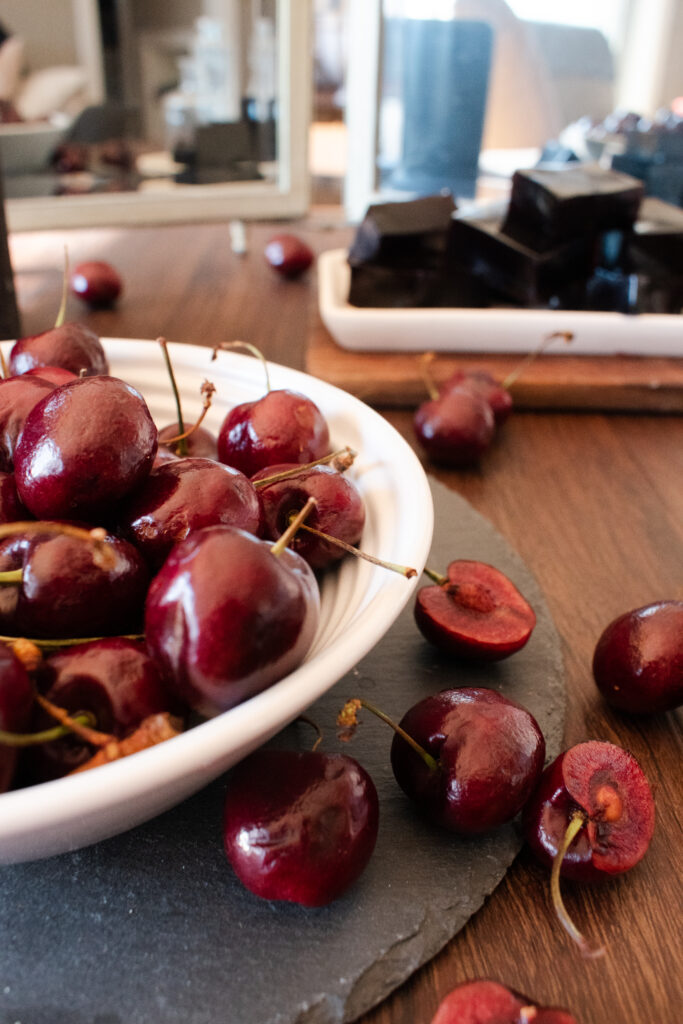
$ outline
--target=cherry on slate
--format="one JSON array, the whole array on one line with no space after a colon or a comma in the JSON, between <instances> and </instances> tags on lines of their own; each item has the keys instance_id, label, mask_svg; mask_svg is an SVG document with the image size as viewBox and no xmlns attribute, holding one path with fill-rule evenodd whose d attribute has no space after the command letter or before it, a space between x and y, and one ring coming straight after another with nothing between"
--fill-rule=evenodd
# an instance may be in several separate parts
<instances>
[{"instance_id":1,"label":"cherry on slate","mask_svg":"<svg viewBox=\"0 0 683 1024\"><path fill-rule=\"evenodd\" d=\"M449 563L446 577L428 569L423 570L436 583L418 590L414 610L415 620L421 632L430 643L449 654L476 661L495 661L503 659L520 650L528 641L536 622L535 613L527 601L505 574L490 565L478 561L461 559Z\"/></svg>"},{"instance_id":2,"label":"cherry on slate","mask_svg":"<svg viewBox=\"0 0 683 1024\"><path fill-rule=\"evenodd\" d=\"M628 612L618 617L605 628L598 641L594 653L592 667L595 682L606 700L615 707L630 713L648 714L673 710L683 703L683 601L663 600Z\"/></svg>"},{"instance_id":3,"label":"cherry on slate","mask_svg":"<svg viewBox=\"0 0 683 1024\"><path fill-rule=\"evenodd\" d=\"M567 1011L554 1007L544 1007L497 982L487 979L478 979L460 984L442 1000L431 1024L577 1024L575 1018Z\"/></svg>"}]
</instances>

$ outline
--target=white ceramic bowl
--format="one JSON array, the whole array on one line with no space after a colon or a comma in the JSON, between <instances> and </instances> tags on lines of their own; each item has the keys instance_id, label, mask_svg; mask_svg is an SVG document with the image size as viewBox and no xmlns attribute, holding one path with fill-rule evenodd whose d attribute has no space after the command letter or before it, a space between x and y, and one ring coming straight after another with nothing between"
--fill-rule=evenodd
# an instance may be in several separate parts
<instances>
[{"instance_id":1,"label":"white ceramic bowl","mask_svg":"<svg viewBox=\"0 0 683 1024\"><path fill-rule=\"evenodd\" d=\"M192 795L289 723L354 666L382 637L414 592L417 582L351 557L323 580L321 625L306 661L293 673L256 697L158 746L98 769L0 795L0 864L47 857L91 844L140 824ZM329 422L333 446L350 445L359 453L350 474L361 491L368 511L362 547L383 559L422 569L430 548L433 524L433 506L427 481L418 459L400 435L378 414L353 397L308 375L269 363L271 386L298 389L317 403ZM191 422L202 406L198 391L204 378L214 382L218 390L206 424L216 430L229 407L242 401L259 398L266 390L261 362L248 356L222 352L213 363L208 348L174 344L169 346L183 402L184 418ZM122 377L142 391L158 426L177 420L160 347L155 342L112 339L105 341L112 374Z\"/></svg>"}]
</instances>

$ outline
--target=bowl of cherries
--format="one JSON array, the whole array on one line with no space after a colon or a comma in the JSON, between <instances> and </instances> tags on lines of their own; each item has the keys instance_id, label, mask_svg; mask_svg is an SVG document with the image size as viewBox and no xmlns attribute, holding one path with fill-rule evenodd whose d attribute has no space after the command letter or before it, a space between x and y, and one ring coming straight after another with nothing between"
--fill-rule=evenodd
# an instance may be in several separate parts
<instances>
[{"instance_id":1,"label":"bowl of cherries","mask_svg":"<svg viewBox=\"0 0 683 1024\"><path fill-rule=\"evenodd\" d=\"M0 864L65 853L124 831L177 804L241 760L308 708L378 642L410 599L430 548L433 520L431 495L422 467L409 446L384 419L355 398L321 381L242 353L151 341L89 338L76 331L74 365L63 365L72 344L62 328L54 349L63 372L51 372L51 333L2 345L7 367L0 385L0 631L7 654L0 665ZM354 557L351 547L375 558Z\"/></svg>"}]
</instances>

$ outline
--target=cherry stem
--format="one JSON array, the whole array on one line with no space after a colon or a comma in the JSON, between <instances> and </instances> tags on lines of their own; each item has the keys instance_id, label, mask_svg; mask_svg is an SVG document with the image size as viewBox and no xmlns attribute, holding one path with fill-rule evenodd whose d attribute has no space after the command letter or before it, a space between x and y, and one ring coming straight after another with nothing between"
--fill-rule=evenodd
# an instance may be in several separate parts
<instances>
[{"instance_id":1,"label":"cherry stem","mask_svg":"<svg viewBox=\"0 0 683 1024\"><path fill-rule=\"evenodd\" d=\"M315 752L323 740L323 734L321 728L315 721L305 714L298 715L298 720L303 722L313 728L317 736L316 740L312 748L312 752Z\"/></svg>"},{"instance_id":2,"label":"cherry stem","mask_svg":"<svg viewBox=\"0 0 683 1024\"><path fill-rule=\"evenodd\" d=\"M0 584L20 584L23 580L23 571L22 567L17 569L11 570L0 571Z\"/></svg>"},{"instance_id":3,"label":"cherry stem","mask_svg":"<svg viewBox=\"0 0 683 1024\"><path fill-rule=\"evenodd\" d=\"M20 734L0 730L0 745L5 745L20 748L38 745L60 739L65 736L73 734L73 729L64 723L51 728L28 734ZM73 716L73 721L80 726L90 726L95 724L95 717L89 712L83 712Z\"/></svg>"},{"instance_id":4,"label":"cherry stem","mask_svg":"<svg viewBox=\"0 0 683 1024\"><path fill-rule=\"evenodd\" d=\"M198 429L211 407L213 395L216 389L214 385L206 379L200 388L200 392L204 397L204 402L201 414L193 426L174 437L161 440L161 444L169 446L173 444L183 442ZM187 455L188 449L186 445L184 454ZM178 451L180 455L180 445Z\"/></svg>"},{"instance_id":5,"label":"cherry stem","mask_svg":"<svg viewBox=\"0 0 683 1024\"><path fill-rule=\"evenodd\" d=\"M382 560L363 551L332 535L325 533L307 525L303 524L299 528L323 540L341 548L348 553L381 567L397 573L407 578L412 578L417 576L417 571L413 568Z\"/></svg>"},{"instance_id":6,"label":"cherry stem","mask_svg":"<svg viewBox=\"0 0 683 1024\"><path fill-rule=\"evenodd\" d=\"M586 822L586 815L581 811L574 811L571 817L562 841L553 860L550 885L553 905L559 920L565 930L578 946L585 957L594 958L604 955L605 951L603 947L593 949L574 923L568 913L564 904L560 889L560 874L563 861L571 844Z\"/></svg>"},{"instance_id":7,"label":"cherry stem","mask_svg":"<svg viewBox=\"0 0 683 1024\"><path fill-rule=\"evenodd\" d=\"M342 473L353 464L357 454L354 450L347 446L312 462L296 466L278 473L252 481L253 485L257 490L270 484L295 477L308 470L318 466L332 463L334 468Z\"/></svg>"},{"instance_id":8,"label":"cherry stem","mask_svg":"<svg viewBox=\"0 0 683 1024\"><path fill-rule=\"evenodd\" d=\"M530 363L534 361L557 339L562 338L568 344L572 342L574 337L573 333L569 331L562 331L560 332L555 332L545 337L534 351L528 353L504 379L501 383L501 387L506 390L510 388Z\"/></svg>"},{"instance_id":9,"label":"cherry stem","mask_svg":"<svg viewBox=\"0 0 683 1024\"><path fill-rule=\"evenodd\" d=\"M427 352L422 355L419 361L420 372L428 394L431 400L437 400L439 397L439 391L428 368L435 358L435 352Z\"/></svg>"},{"instance_id":10,"label":"cherry stem","mask_svg":"<svg viewBox=\"0 0 683 1024\"><path fill-rule=\"evenodd\" d=\"M48 521L17 521L9 523L0 524L0 540L19 534L41 534L45 533L68 536L84 541L92 546L93 560L98 567L108 570L117 567L117 557L108 540L106 530L100 527L88 530L71 524Z\"/></svg>"},{"instance_id":11,"label":"cherry stem","mask_svg":"<svg viewBox=\"0 0 683 1024\"><path fill-rule=\"evenodd\" d=\"M161 348L166 365L170 380L177 412L177 420L181 435L183 435L185 430L179 393L170 357L168 351L168 341L163 337L158 337L157 341ZM187 456L188 452L188 447L183 437L179 442L178 454L182 456Z\"/></svg>"},{"instance_id":12,"label":"cherry stem","mask_svg":"<svg viewBox=\"0 0 683 1024\"><path fill-rule=\"evenodd\" d=\"M54 649L66 647L77 646L92 642L111 638L102 636L95 637L75 638L28 638L5 635L0 635L0 643L4 643L9 645L13 645L20 641L26 641L34 645L40 649ZM133 640L144 640L144 634L135 634L121 635L117 634L118 638Z\"/></svg>"},{"instance_id":13,"label":"cherry stem","mask_svg":"<svg viewBox=\"0 0 683 1024\"><path fill-rule=\"evenodd\" d=\"M306 503L296 516L291 520L289 525L277 541L270 548L272 554L278 557L280 556L303 523L306 517L309 513L317 504L316 499L310 496Z\"/></svg>"},{"instance_id":14,"label":"cherry stem","mask_svg":"<svg viewBox=\"0 0 683 1024\"><path fill-rule=\"evenodd\" d=\"M2 371L2 375L3 379L9 378L9 370L4 353L0 347L0 366Z\"/></svg>"},{"instance_id":15,"label":"cherry stem","mask_svg":"<svg viewBox=\"0 0 683 1024\"><path fill-rule=\"evenodd\" d=\"M219 351L223 350L242 349L247 351L256 358L260 359L263 366L266 380L266 390L269 394L271 390L271 386L268 365L263 353L255 346L250 343L239 340L229 342L223 342L213 348L211 361L215 360Z\"/></svg>"},{"instance_id":16,"label":"cherry stem","mask_svg":"<svg viewBox=\"0 0 683 1024\"><path fill-rule=\"evenodd\" d=\"M448 577L433 570L425 566L423 569L424 574L428 576L432 581L441 586L446 585L449 581Z\"/></svg>"},{"instance_id":17,"label":"cherry stem","mask_svg":"<svg viewBox=\"0 0 683 1024\"><path fill-rule=\"evenodd\" d=\"M65 245L64 250L64 265L61 301L54 327L58 328L63 325L65 318L68 293L68 282L69 266L68 249Z\"/></svg>"},{"instance_id":18,"label":"cherry stem","mask_svg":"<svg viewBox=\"0 0 683 1024\"><path fill-rule=\"evenodd\" d=\"M363 707L379 718L393 729L422 759L431 772L441 769L439 762L399 725L383 712L375 705L363 698L351 698L343 707L337 718L337 724L346 730L352 731L358 723L356 715L359 708ZM350 738L341 736L340 739Z\"/></svg>"},{"instance_id":19,"label":"cherry stem","mask_svg":"<svg viewBox=\"0 0 683 1024\"><path fill-rule=\"evenodd\" d=\"M86 742L96 746L103 746L112 741L115 737L81 724L64 709L56 705L40 694L36 694L36 701L46 712Z\"/></svg>"}]
</instances>

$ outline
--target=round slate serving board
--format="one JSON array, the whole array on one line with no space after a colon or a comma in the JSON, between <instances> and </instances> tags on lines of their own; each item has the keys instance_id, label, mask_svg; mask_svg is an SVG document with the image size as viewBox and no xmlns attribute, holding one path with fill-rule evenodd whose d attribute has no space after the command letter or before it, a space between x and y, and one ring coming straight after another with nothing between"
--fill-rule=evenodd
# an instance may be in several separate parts
<instances>
[{"instance_id":1,"label":"round slate serving board","mask_svg":"<svg viewBox=\"0 0 683 1024\"><path fill-rule=\"evenodd\" d=\"M329 907L314 910L260 901L239 886L224 858L221 841L222 801L227 779L220 779L193 798L151 822L91 848L43 861L0 869L0 1020L22 1024L291 1024L340 1024L354 1020L382 999L443 947L493 891L522 845L516 822L484 837L465 841L426 825L396 785L388 762L392 731L366 712L351 744L341 744L335 736L335 716L347 697L365 694L397 718L422 697L452 686L483 685L497 689L531 709L545 734L548 760L560 751L565 702L560 641L537 583L503 538L460 497L432 481L437 523L429 565L442 572L452 558L475 558L494 564L511 578L534 606L539 621L526 648L505 662L482 669L451 663L426 644L412 621L412 602L378 646L309 712L325 733L324 749L350 752L371 772L379 791L381 819L377 849L363 877L347 895ZM303 749L313 745L310 727L298 722L273 742Z\"/></svg>"}]
</instances>

